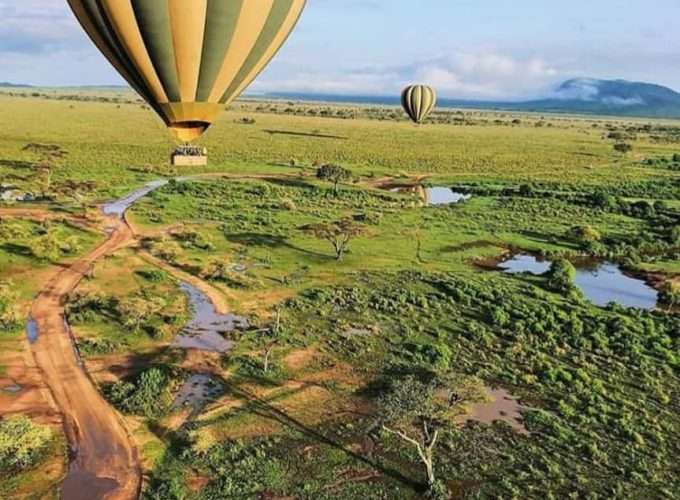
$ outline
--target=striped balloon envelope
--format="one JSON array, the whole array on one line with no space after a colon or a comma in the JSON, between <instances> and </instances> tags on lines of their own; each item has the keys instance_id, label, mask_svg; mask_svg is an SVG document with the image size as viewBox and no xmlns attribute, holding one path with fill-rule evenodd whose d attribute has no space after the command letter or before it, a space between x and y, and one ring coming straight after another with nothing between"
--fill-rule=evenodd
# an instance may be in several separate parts
<instances>
[{"instance_id":1,"label":"striped balloon envelope","mask_svg":"<svg viewBox=\"0 0 680 500\"><path fill-rule=\"evenodd\" d=\"M164 121L177 140L189 142L201 136L215 120L222 109L240 95L267 65L284 43L295 26L306 4L306 0L68 0L72 10L94 43L121 75L149 104Z\"/></svg>"},{"instance_id":2,"label":"striped balloon envelope","mask_svg":"<svg viewBox=\"0 0 680 500\"><path fill-rule=\"evenodd\" d=\"M429 115L436 105L437 99L436 93L434 89L428 86L420 85L413 85L406 88L402 93L402 106L412 121L420 125Z\"/></svg>"}]
</instances>

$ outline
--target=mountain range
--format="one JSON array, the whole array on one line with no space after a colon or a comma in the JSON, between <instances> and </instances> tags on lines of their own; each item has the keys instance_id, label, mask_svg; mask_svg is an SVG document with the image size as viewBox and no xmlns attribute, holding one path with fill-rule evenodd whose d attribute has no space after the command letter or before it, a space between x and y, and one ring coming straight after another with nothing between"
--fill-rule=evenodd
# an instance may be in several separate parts
<instances>
[{"instance_id":1,"label":"mountain range","mask_svg":"<svg viewBox=\"0 0 680 500\"><path fill-rule=\"evenodd\" d=\"M438 106L445 108L465 108L532 112L546 112L662 118L680 118L680 93L666 87L655 84L622 80L603 80L587 78L578 78L566 81L556 87L544 98L525 101L496 101L464 100L444 98L439 100ZM362 96L295 93L271 93L269 97L312 101L396 105L400 103L399 96Z\"/></svg>"}]
</instances>

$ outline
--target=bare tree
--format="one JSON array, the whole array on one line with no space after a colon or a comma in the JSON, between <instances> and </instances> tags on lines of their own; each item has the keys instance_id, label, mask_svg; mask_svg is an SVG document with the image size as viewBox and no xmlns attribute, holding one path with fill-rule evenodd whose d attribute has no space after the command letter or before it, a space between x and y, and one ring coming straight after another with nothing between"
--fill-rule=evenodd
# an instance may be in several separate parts
<instances>
[{"instance_id":1,"label":"bare tree","mask_svg":"<svg viewBox=\"0 0 680 500\"><path fill-rule=\"evenodd\" d=\"M265 374L269 372L271 356L281 339L281 307L277 306L276 310L275 323L269 330L270 335L271 337L265 345L263 351L263 371Z\"/></svg>"},{"instance_id":2,"label":"bare tree","mask_svg":"<svg viewBox=\"0 0 680 500\"><path fill-rule=\"evenodd\" d=\"M430 381L425 382L414 376L409 376L394 381L391 388L379 399L379 405L381 428L387 433L395 436L415 448L425 469L428 486L431 490L436 484L435 463L435 455L440 434L446 428L452 425L456 417L463 412L462 405L469 402L484 400L482 385L476 378L449 375L445 378L435 378Z\"/></svg>"}]
</instances>

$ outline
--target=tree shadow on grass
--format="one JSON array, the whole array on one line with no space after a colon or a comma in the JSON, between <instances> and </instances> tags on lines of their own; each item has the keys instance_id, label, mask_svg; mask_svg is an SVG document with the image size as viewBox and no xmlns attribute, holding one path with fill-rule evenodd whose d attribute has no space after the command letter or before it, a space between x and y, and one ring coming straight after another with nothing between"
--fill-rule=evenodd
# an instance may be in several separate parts
<instances>
[{"instance_id":1,"label":"tree shadow on grass","mask_svg":"<svg viewBox=\"0 0 680 500\"><path fill-rule=\"evenodd\" d=\"M33 257L34 255L30 247L23 245L7 242L9 243L4 243L0 245L0 249L1 249L10 254L23 257Z\"/></svg>"},{"instance_id":2,"label":"tree shadow on grass","mask_svg":"<svg viewBox=\"0 0 680 500\"><path fill-rule=\"evenodd\" d=\"M304 189L311 189L315 187L314 185L302 179L292 178L265 178L264 181L268 183L280 186Z\"/></svg>"},{"instance_id":3,"label":"tree shadow on grass","mask_svg":"<svg viewBox=\"0 0 680 500\"><path fill-rule=\"evenodd\" d=\"M448 245L442 248L441 251L443 253L456 253L475 249L479 248L490 247L507 248L507 245L501 242L496 242L489 240L477 240L463 243L456 245Z\"/></svg>"},{"instance_id":4,"label":"tree shadow on grass","mask_svg":"<svg viewBox=\"0 0 680 500\"><path fill-rule=\"evenodd\" d=\"M348 137L333 135L309 132L302 132L279 130L265 129L264 132L270 134L271 136L278 135L282 135L298 137L323 138L321 139L325 139L348 140Z\"/></svg>"},{"instance_id":5,"label":"tree shadow on grass","mask_svg":"<svg viewBox=\"0 0 680 500\"><path fill-rule=\"evenodd\" d=\"M278 399L287 398L301 392L317 384L310 383L304 384L300 387L280 393L271 398L264 399L240 387L235 386L227 380L223 380L227 392L245 403L243 407L237 410L237 414L250 414L276 422L286 428L294 431L314 441L331 447L341 451L358 462L362 463L414 489L419 490L423 487L422 483L406 476L399 471L380 462L356 452L343 444L341 438L311 427L300 420L292 416L284 410L273 405ZM218 420L227 419L235 415L230 414L213 420L207 420L200 421L200 426L209 426Z\"/></svg>"},{"instance_id":6,"label":"tree shadow on grass","mask_svg":"<svg viewBox=\"0 0 680 500\"><path fill-rule=\"evenodd\" d=\"M7 167L17 169L32 169L35 165L31 162L26 161L14 160L0 159L0 167Z\"/></svg>"},{"instance_id":7,"label":"tree shadow on grass","mask_svg":"<svg viewBox=\"0 0 680 500\"><path fill-rule=\"evenodd\" d=\"M272 249L279 248L286 248L300 252L324 261L336 260L332 256L325 254L305 249L291 244L285 237L271 234L253 233L240 233L238 234L225 234L225 238L230 242L246 246L264 247Z\"/></svg>"}]
</instances>

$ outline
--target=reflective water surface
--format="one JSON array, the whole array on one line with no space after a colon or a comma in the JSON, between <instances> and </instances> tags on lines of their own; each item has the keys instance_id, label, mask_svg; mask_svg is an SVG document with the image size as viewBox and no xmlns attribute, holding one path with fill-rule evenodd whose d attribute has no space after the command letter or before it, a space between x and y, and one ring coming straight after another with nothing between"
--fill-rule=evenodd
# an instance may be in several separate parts
<instances>
[{"instance_id":1,"label":"reflective water surface","mask_svg":"<svg viewBox=\"0 0 680 500\"><path fill-rule=\"evenodd\" d=\"M246 318L231 314L221 314L217 312L213 304L207 296L200 290L188 283L182 283L180 287L188 297L192 313L192 319L176 338L174 343L176 347L223 353L230 351L235 346L233 342L224 338L223 334L239 329L246 329L250 326Z\"/></svg>"},{"instance_id":2,"label":"reflective water surface","mask_svg":"<svg viewBox=\"0 0 680 500\"><path fill-rule=\"evenodd\" d=\"M656 309L658 300L658 292L643 280L626 275L617 264L588 260L573 262L577 270L576 284L590 301L599 306L603 307L612 302L628 307L634 307L649 310ZM547 272L552 264L549 260L541 260L531 255L524 255L520 254L500 264L500 268L507 273L514 274L527 272L538 275Z\"/></svg>"}]
</instances>

